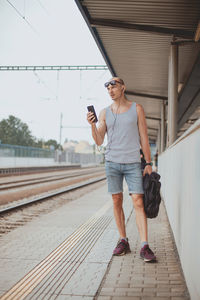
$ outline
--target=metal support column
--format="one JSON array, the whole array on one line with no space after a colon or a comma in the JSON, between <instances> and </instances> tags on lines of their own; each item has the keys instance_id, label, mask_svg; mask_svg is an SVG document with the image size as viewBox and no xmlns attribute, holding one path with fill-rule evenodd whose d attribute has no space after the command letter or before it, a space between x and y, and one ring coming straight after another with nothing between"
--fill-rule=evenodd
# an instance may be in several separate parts
<instances>
[{"instance_id":1,"label":"metal support column","mask_svg":"<svg viewBox=\"0 0 200 300\"><path fill-rule=\"evenodd\" d=\"M169 147L176 139L177 135L177 122L178 102L178 45L171 45L170 49L169 64L169 70L168 97L168 143Z\"/></svg>"},{"instance_id":2,"label":"metal support column","mask_svg":"<svg viewBox=\"0 0 200 300\"><path fill-rule=\"evenodd\" d=\"M161 154L164 150L165 144L165 105L164 101L161 105Z\"/></svg>"},{"instance_id":3,"label":"metal support column","mask_svg":"<svg viewBox=\"0 0 200 300\"><path fill-rule=\"evenodd\" d=\"M159 155L161 152L161 124L159 120L158 136L157 134L157 136L156 147Z\"/></svg>"},{"instance_id":4,"label":"metal support column","mask_svg":"<svg viewBox=\"0 0 200 300\"><path fill-rule=\"evenodd\" d=\"M59 142L61 146L62 140L62 127L63 129L62 123L63 115L61 112L60 117L60 133Z\"/></svg>"},{"instance_id":5,"label":"metal support column","mask_svg":"<svg viewBox=\"0 0 200 300\"><path fill-rule=\"evenodd\" d=\"M169 133L170 121L169 106L169 101L170 87L171 79L170 81L171 70L170 59L170 55L169 53L168 64L168 97L167 112L167 129L166 144L166 148L170 147L169 146Z\"/></svg>"}]
</instances>

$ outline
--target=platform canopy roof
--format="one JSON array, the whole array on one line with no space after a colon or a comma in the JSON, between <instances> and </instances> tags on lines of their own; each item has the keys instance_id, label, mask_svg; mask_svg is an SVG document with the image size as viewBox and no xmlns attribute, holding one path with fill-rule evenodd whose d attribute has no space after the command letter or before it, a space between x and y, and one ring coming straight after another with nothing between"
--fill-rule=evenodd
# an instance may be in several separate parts
<instances>
[{"instance_id":1,"label":"platform canopy roof","mask_svg":"<svg viewBox=\"0 0 200 300\"><path fill-rule=\"evenodd\" d=\"M178 122L179 136L200 116L200 43L194 41L195 36L200 18L200 0L122 0L75 0L113 76L118 76L125 81L127 94L127 98L143 105L147 119L148 133L151 141L155 141L157 137L161 112L161 103L168 100L168 61L171 42L179 43L179 74L178 78L179 86Z\"/></svg>"}]
</instances>

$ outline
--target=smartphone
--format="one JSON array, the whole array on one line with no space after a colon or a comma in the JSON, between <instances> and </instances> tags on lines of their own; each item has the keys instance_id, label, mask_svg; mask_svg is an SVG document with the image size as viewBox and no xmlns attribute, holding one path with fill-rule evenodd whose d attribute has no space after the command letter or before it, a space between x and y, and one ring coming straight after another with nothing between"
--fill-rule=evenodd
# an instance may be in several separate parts
<instances>
[{"instance_id":1,"label":"smartphone","mask_svg":"<svg viewBox=\"0 0 200 300\"><path fill-rule=\"evenodd\" d=\"M95 119L94 121L95 123L98 122L98 119L93 105L89 105L91 106L87 106L88 111L94 113Z\"/></svg>"}]
</instances>

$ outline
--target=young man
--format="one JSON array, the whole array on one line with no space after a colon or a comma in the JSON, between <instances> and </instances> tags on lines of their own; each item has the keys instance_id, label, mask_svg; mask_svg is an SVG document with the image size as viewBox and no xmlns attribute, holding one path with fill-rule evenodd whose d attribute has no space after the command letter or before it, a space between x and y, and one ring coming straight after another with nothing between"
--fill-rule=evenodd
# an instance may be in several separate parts
<instances>
[{"instance_id":1,"label":"young man","mask_svg":"<svg viewBox=\"0 0 200 300\"><path fill-rule=\"evenodd\" d=\"M126 99L125 94L125 85L123 80L115 76L108 82L104 84L113 102L109 107L105 108L100 112L98 128L94 122L94 114L88 111L87 119L92 129L92 136L97 145L102 145L106 132L108 137L108 143L106 147L105 158L105 166L108 185L108 192L112 194L115 221L120 235L120 240L117 246L113 251L113 255L123 255L131 251L126 234L124 213L122 205L123 203L123 178L125 177L135 210L137 226L141 240L141 245L140 256L146 261L152 261L157 259L149 247L147 236L147 219L144 211L143 200L143 190L140 151L140 146L145 156L146 164L143 172L143 176L147 173L151 174L152 169L150 148L148 138L146 121L144 111L142 106Z\"/></svg>"}]
</instances>

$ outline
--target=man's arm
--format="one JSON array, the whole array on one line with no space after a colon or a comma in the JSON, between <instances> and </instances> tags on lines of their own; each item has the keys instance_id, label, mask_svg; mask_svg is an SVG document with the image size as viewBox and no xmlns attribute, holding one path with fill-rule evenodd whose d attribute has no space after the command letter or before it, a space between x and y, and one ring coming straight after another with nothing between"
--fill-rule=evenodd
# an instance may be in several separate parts
<instances>
[{"instance_id":1,"label":"man's arm","mask_svg":"<svg viewBox=\"0 0 200 300\"><path fill-rule=\"evenodd\" d=\"M107 128L106 130L105 113L105 109L104 109L100 112L99 117L98 127L96 127L96 123L93 123L93 120L96 118L92 115L94 114L90 112L87 113L87 120L91 126L93 139L94 139L95 143L99 146L103 144L105 135Z\"/></svg>"},{"instance_id":2,"label":"man's arm","mask_svg":"<svg viewBox=\"0 0 200 300\"><path fill-rule=\"evenodd\" d=\"M149 141L147 131L147 127L144 110L142 106L140 104L136 104L136 107L138 119L138 124L140 139L141 146L143 151L146 162L146 163L150 163L151 161L151 155ZM149 165L147 165L144 170L144 174L147 173L149 173L149 175L152 171L152 167Z\"/></svg>"}]
</instances>

